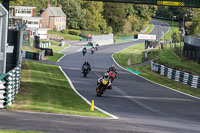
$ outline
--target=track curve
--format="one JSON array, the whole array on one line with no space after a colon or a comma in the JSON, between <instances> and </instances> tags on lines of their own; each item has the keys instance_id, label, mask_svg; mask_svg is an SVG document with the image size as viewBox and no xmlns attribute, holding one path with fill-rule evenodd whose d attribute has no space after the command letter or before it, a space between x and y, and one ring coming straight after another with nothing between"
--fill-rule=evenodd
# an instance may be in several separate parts
<instances>
[{"instance_id":1,"label":"track curve","mask_svg":"<svg viewBox=\"0 0 200 133\"><path fill-rule=\"evenodd\" d=\"M111 120L107 119L83 117L58 114L46 113L20 112L0 110L0 129L25 130L41 131L55 133L63 133L67 132L72 133L127 133L200 133L200 100L177 92L158 85L148 81L142 78L124 70L117 66L118 76L113 85L113 89L110 91L106 91L103 97L96 97L95 94L96 81L114 62L111 56L114 53L130 46L143 42L139 40L134 42L102 46L93 56L89 53L84 56L79 52L76 51L86 44L71 45L72 47L63 51L69 53L58 62L56 64L61 66L72 82L78 92L90 101L93 99L95 100L95 105L114 115L118 116L119 120ZM86 59L91 63L92 71L87 78L83 78L81 71L81 65ZM152 21L155 26L151 34L157 34L158 32L158 25L163 25L162 22ZM163 30L169 26L166 24L159 29L163 31Z\"/></svg>"},{"instance_id":2,"label":"track curve","mask_svg":"<svg viewBox=\"0 0 200 133\"><path fill-rule=\"evenodd\" d=\"M84 56L79 53L72 54L65 57L59 62L66 74L69 76L78 92L85 97L90 101L93 99L95 100L95 105L119 117L120 119L129 121L130 122L140 121L148 124L151 125L153 120L156 124L156 126L162 125L163 126L167 126L170 130L170 125L166 124L172 121L177 124L183 124L176 130L183 132L181 128L191 130L191 125L196 126L200 124L200 100L191 97L155 84L135 75L128 72L124 70L119 67L116 68L118 72L118 77L114 82L112 91L106 91L103 97L96 97L95 92L96 82L99 77L103 75L106 71L114 62L112 59L111 55L116 52L130 46L140 43L145 41L138 40L133 42L103 46L93 55L89 53ZM92 67L92 71L87 78L83 78L81 74L81 66L84 60L88 60ZM163 31L168 25L161 22L155 21L151 21L155 26L151 34L158 34L158 28ZM184 126L185 122L186 123L190 124L190 126ZM160 27L161 24L165 26ZM197 130L200 131L200 128Z\"/></svg>"}]
</instances>

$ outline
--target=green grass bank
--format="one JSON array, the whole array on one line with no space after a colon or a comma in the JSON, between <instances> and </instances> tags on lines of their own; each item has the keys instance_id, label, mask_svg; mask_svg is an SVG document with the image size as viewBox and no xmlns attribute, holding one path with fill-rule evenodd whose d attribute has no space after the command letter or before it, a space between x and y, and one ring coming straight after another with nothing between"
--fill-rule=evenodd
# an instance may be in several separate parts
<instances>
[{"instance_id":1,"label":"green grass bank","mask_svg":"<svg viewBox=\"0 0 200 133\"><path fill-rule=\"evenodd\" d=\"M63 36L65 40L81 40L82 38L82 37L74 35L61 33L62 32L49 31L49 34L54 34L58 35Z\"/></svg>"},{"instance_id":2,"label":"green grass bank","mask_svg":"<svg viewBox=\"0 0 200 133\"><path fill-rule=\"evenodd\" d=\"M108 116L96 110L94 111L90 111L90 106L81 98L76 94L70 86L66 78L57 66L53 65L51 65L29 61L23 61L22 69L22 73L21 86L19 94L16 95L16 98L14 104L9 108L12 110L26 110L42 112L60 113L78 115L92 116L103 117L108 117Z\"/></svg>"},{"instance_id":3,"label":"green grass bank","mask_svg":"<svg viewBox=\"0 0 200 133\"><path fill-rule=\"evenodd\" d=\"M180 91L198 97L200 97L200 90L191 87L178 82L176 82L167 78L156 73L151 71L150 66L151 65L135 66L130 66L135 64L142 63L142 53L144 50L144 44L137 44L119 52L113 55L114 58L119 64L125 68L127 68L135 70L142 73L140 75L150 80L155 82ZM188 61L182 61L179 56L178 57L172 48L172 52L169 45L168 48L167 46L163 52L163 50L155 49L150 51L149 55L149 59L151 59L158 58L158 62L165 65L184 71L197 75L200 75L200 64Z\"/></svg>"}]
</instances>

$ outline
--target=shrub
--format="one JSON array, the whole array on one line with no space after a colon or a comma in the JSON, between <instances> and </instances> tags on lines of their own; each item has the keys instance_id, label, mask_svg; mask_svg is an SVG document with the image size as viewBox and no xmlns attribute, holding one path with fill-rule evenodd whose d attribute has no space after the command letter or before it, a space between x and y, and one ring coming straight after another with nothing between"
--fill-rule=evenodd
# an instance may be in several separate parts
<instances>
[{"instance_id":1,"label":"shrub","mask_svg":"<svg viewBox=\"0 0 200 133\"><path fill-rule=\"evenodd\" d=\"M74 35L75 35L79 36L81 33L81 31L77 30L69 29L69 34Z\"/></svg>"},{"instance_id":2,"label":"shrub","mask_svg":"<svg viewBox=\"0 0 200 133\"><path fill-rule=\"evenodd\" d=\"M60 31L62 32L60 33L68 34L69 32L69 30L68 29L64 29Z\"/></svg>"}]
</instances>

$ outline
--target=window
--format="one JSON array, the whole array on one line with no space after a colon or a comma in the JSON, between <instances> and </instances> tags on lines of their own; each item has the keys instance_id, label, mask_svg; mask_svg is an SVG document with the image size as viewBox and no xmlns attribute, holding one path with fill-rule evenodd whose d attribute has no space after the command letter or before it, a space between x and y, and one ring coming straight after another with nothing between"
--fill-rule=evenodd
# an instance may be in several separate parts
<instances>
[{"instance_id":1,"label":"window","mask_svg":"<svg viewBox=\"0 0 200 133\"><path fill-rule=\"evenodd\" d=\"M13 21L12 23L12 19L9 19L9 25L11 28Z\"/></svg>"},{"instance_id":2,"label":"window","mask_svg":"<svg viewBox=\"0 0 200 133\"><path fill-rule=\"evenodd\" d=\"M39 23L35 21L34 24L38 24Z\"/></svg>"},{"instance_id":3,"label":"window","mask_svg":"<svg viewBox=\"0 0 200 133\"><path fill-rule=\"evenodd\" d=\"M62 29L65 29L65 25L62 25Z\"/></svg>"},{"instance_id":4,"label":"window","mask_svg":"<svg viewBox=\"0 0 200 133\"><path fill-rule=\"evenodd\" d=\"M27 14L31 14L31 9L28 9L27 12Z\"/></svg>"}]
</instances>

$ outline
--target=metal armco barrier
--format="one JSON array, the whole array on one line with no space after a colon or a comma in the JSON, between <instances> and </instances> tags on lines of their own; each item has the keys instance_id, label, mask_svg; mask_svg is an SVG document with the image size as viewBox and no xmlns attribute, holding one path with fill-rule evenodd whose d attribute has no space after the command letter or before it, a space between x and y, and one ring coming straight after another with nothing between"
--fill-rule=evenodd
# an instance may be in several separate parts
<instances>
[{"instance_id":1,"label":"metal armco barrier","mask_svg":"<svg viewBox=\"0 0 200 133\"><path fill-rule=\"evenodd\" d=\"M5 101L6 97L6 84L5 77L8 75L6 74L0 74L0 108L4 108L6 103L6 99Z\"/></svg>"},{"instance_id":2,"label":"metal armco barrier","mask_svg":"<svg viewBox=\"0 0 200 133\"><path fill-rule=\"evenodd\" d=\"M175 81L180 82L184 84L188 85L194 88L200 88L200 77L198 76L192 75L186 72L175 70L170 68L163 65L158 64L153 62L151 62L151 70L155 72L159 73L159 74L164 76Z\"/></svg>"},{"instance_id":3,"label":"metal armco barrier","mask_svg":"<svg viewBox=\"0 0 200 133\"><path fill-rule=\"evenodd\" d=\"M51 43L49 42L45 42L40 44L40 48L46 48L51 46Z\"/></svg>"},{"instance_id":4,"label":"metal armco barrier","mask_svg":"<svg viewBox=\"0 0 200 133\"><path fill-rule=\"evenodd\" d=\"M110 34L96 35L92 35L92 39L91 42L93 42L94 44L94 42L99 44L100 45L104 45L113 44L114 42L113 35L111 32Z\"/></svg>"},{"instance_id":5,"label":"metal armco barrier","mask_svg":"<svg viewBox=\"0 0 200 133\"><path fill-rule=\"evenodd\" d=\"M1 74L0 77L0 108L7 108L7 107L12 105L13 101L14 101L15 95L16 94L18 93L20 87L21 75L21 65L22 59L20 59L20 61L18 65L12 70L5 74Z\"/></svg>"},{"instance_id":6,"label":"metal armco barrier","mask_svg":"<svg viewBox=\"0 0 200 133\"><path fill-rule=\"evenodd\" d=\"M44 59L45 55L45 50L42 50L42 52L38 53L31 52L22 50L22 57L28 59L36 60L40 60Z\"/></svg>"}]
</instances>

